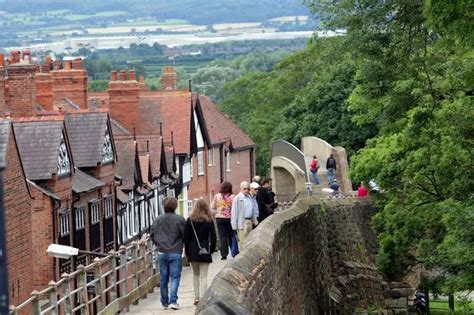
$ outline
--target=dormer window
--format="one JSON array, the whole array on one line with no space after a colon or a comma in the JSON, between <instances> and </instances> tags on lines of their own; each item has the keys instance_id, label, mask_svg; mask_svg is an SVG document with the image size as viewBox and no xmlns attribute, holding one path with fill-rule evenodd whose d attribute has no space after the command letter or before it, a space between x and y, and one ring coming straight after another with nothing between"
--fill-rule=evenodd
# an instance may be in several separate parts
<instances>
[{"instance_id":1,"label":"dormer window","mask_svg":"<svg viewBox=\"0 0 474 315\"><path fill-rule=\"evenodd\" d=\"M58 155L58 175L63 175L69 173L71 170L70 162L67 149L66 144L64 140L64 135L62 135L61 138Z\"/></svg>"},{"instance_id":2,"label":"dormer window","mask_svg":"<svg viewBox=\"0 0 474 315\"><path fill-rule=\"evenodd\" d=\"M105 131L104 139L103 143L102 154L102 163L104 163L109 162L113 160L113 153L110 135L108 128L108 126Z\"/></svg>"}]
</instances>

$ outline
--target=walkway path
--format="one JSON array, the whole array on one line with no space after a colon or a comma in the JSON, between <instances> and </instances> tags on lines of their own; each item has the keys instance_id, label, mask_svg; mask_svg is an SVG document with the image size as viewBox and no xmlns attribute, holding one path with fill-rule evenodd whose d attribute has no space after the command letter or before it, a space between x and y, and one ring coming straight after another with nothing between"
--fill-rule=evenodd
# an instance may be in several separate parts
<instances>
[{"instance_id":1,"label":"walkway path","mask_svg":"<svg viewBox=\"0 0 474 315\"><path fill-rule=\"evenodd\" d=\"M174 310L164 310L160 302L159 287L156 288L152 294L148 294L147 298L140 300L138 305L133 305L130 307L130 311L125 313L131 315L145 315L172 314L174 315L195 314L195 306L193 305L194 295L193 287L192 270L190 266L183 268L178 295L178 303L181 307L181 309L176 311ZM213 254L213 263L210 265L208 277L208 285L210 285L213 279L217 274L226 264L227 260L224 261L220 260L220 255L218 252Z\"/></svg>"}]
</instances>

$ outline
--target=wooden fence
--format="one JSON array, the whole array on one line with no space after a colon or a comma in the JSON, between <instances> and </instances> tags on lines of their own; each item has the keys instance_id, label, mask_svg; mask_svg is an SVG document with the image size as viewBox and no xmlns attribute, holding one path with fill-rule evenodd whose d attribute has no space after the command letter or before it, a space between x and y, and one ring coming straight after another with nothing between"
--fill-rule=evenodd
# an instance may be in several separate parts
<instances>
[{"instance_id":1,"label":"wooden fence","mask_svg":"<svg viewBox=\"0 0 474 315\"><path fill-rule=\"evenodd\" d=\"M10 315L31 314L35 315L46 314L56 315L63 314L79 314L83 315L96 314L115 314L120 311L127 310L129 306L153 291L159 282L159 275L154 268L154 245L150 239L132 243L126 247L122 246L117 252L111 251L107 257L94 259L93 263L86 266L79 265L76 271L69 274L63 274L58 282L51 281L46 289L39 291L33 291L30 298L19 305L10 307Z\"/></svg>"}]
</instances>

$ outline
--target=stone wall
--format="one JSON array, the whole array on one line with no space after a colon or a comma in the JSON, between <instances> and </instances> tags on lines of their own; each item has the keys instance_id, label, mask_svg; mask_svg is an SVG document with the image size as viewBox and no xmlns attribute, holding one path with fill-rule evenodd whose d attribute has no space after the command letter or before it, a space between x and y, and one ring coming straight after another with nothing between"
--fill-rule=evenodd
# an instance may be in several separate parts
<instances>
[{"instance_id":1,"label":"stone wall","mask_svg":"<svg viewBox=\"0 0 474 315\"><path fill-rule=\"evenodd\" d=\"M201 314L321 314L327 311L338 311L342 313L352 313L356 307L383 306L384 300L383 293L388 290L380 275L375 271L374 256L377 247L376 240L369 226L370 220L375 210L368 201L351 199L337 200L320 200L313 198L299 199L293 207L272 216L263 222L249 237L236 259L229 262L213 281L197 310Z\"/></svg>"}]
</instances>

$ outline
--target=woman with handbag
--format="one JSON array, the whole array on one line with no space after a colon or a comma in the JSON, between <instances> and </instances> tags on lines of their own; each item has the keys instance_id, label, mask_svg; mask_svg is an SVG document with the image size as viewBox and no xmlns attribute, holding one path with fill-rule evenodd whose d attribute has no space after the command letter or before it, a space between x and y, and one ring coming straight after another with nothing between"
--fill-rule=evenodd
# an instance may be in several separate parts
<instances>
[{"instance_id":1,"label":"woman with handbag","mask_svg":"<svg viewBox=\"0 0 474 315\"><path fill-rule=\"evenodd\" d=\"M191 265L193 272L193 282L195 298L194 301L194 305L198 304L199 300L207 289L207 278L209 265L212 261L211 253L215 252L216 242L216 236L215 229L208 203L204 199L200 199L195 204L189 218L187 219L184 232L184 238L185 252Z\"/></svg>"}]
</instances>

